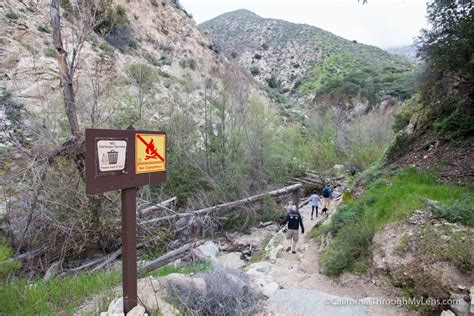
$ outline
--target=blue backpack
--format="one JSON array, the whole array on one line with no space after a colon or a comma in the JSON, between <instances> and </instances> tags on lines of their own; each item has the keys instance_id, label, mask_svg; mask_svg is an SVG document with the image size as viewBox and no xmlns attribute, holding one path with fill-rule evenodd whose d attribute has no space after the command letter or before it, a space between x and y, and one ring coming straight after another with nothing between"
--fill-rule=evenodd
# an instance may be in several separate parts
<instances>
[{"instance_id":1,"label":"blue backpack","mask_svg":"<svg viewBox=\"0 0 474 316\"><path fill-rule=\"evenodd\" d=\"M328 198L329 198L331 194L331 189L329 187L325 187L327 188L324 188L322 193L323 197Z\"/></svg>"}]
</instances>

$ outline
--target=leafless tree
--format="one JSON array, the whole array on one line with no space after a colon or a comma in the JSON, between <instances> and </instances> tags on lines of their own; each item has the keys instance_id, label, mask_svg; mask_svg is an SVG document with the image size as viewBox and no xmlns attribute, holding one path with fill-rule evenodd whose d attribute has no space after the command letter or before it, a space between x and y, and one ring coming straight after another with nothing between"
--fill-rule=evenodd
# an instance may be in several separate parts
<instances>
[{"instance_id":1,"label":"leafless tree","mask_svg":"<svg viewBox=\"0 0 474 316\"><path fill-rule=\"evenodd\" d=\"M73 26L70 31L68 42L63 42L63 28L61 24L60 4L60 0L51 0L50 9L51 24L53 33L53 43L57 53L57 58L59 69L59 74L63 91L63 96L66 116L68 120L72 136L78 140L81 136L80 128L77 116L76 105L76 91L74 85L75 76L78 66L80 53L87 38L102 21L104 17L99 17L98 13L104 1L83 1L75 7L73 22Z\"/></svg>"}]
</instances>

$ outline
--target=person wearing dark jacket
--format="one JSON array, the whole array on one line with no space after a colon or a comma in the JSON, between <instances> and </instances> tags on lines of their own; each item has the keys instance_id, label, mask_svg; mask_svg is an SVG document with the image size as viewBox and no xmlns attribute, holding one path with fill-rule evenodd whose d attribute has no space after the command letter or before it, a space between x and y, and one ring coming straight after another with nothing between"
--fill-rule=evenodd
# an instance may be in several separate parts
<instances>
[{"instance_id":1,"label":"person wearing dark jacket","mask_svg":"<svg viewBox=\"0 0 474 316\"><path fill-rule=\"evenodd\" d=\"M302 233L304 235L304 229L302 217L300 213L298 212L297 208L294 204L285 219L279 224L282 226L288 223L287 238L289 245L286 250L287 252L291 249L292 253L296 253L296 245L299 237L298 234L299 227L301 227ZM291 247L290 246L291 243Z\"/></svg>"}]
</instances>

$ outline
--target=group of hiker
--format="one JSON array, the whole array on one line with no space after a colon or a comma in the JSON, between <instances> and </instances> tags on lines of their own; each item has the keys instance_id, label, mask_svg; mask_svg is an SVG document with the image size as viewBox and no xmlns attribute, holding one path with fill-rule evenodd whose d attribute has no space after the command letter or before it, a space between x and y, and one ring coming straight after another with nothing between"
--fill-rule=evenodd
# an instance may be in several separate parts
<instances>
[{"instance_id":1,"label":"group of hiker","mask_svg":"<svg viewBox=\"0 0 474 316\"><path fill-rule=\"evenodd\" d=\"M294 255L296 252L296 245L298 241L299 237L299 228L301 227L302 234L304 234L304 229L303 220L297 206L293 205L290 209L287 215L284 220L280 223L280 227L288 223L288 228L286 233L286 237L288 241L288 246L286 250L288 252L291 250ZM311 220L315 219L314 218L314 212L317 218L318 216L318 209L321 208L321 215L326 214L331 205L331 202L333 198L333 194L332 190L329 186L325 186L320 197L318 194L312 194L310 198L311 202L312 211L311 212Z\"/></svg>"}]
</instances>

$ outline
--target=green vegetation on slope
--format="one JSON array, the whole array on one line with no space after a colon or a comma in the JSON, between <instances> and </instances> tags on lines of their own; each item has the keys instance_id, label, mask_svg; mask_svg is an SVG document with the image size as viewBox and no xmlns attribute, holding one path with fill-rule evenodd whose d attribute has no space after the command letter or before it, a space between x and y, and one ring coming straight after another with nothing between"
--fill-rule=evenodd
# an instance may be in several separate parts
<instances>
[{"instance_id":1,"label":"green vegetation on slope","mask_svg":"<svg viewBox=\"0 0 474 316\"><path fill-rule=\"evenodd\" d=\"M325 58L318 59L314 64L313 69L306 75L305 80L299 89L299 93L314 93L319 96L344 97L348 98L355 97L362 97L373 105L380 101L384 96L391 96L403 100L409 98L415 91L415 80L417 69L415 65L411 64L403 58L391 55L378 48L341 40L335 41L330 41L322 49Z\"/></svg>"},{"instance_id":2,"label":"green vegetation on slope","mask_svg":"<svg viewBox=\"0 0 474 316\"><path fill-rule=\"evenodd\" d=\"M454 205L466 200L465 207L461 211L469 213L462 217L461 221L474 227L474 191L470 188L453 185L436 183L435 173L420 173L413 168L409 168L393 176L388 175L372 182L361 197L347 202L334 215L329 225L321 230L325 233L330 232L335 237L329 247L325 249L321 258L321 266L324 272L329 275L338 275L345 271L359 270L365 265L369 257L372 239L376 231L391 222L408 218L414 211L424 207L421 198L435 200L448 205ZM454 207L447 210L451 214L442 216L447 220L460 218L458 216L452 216L451 212L457 212L461 209Z\"/></svg>"},{"instance_id":3,"label":"green vegetation on slope","mask_svg":"<svg viewBox=\"0 0 474 316\"><path fill-rule=\"evenodd\" d=\"M410 97L415 91L414 81L418 67L405 57L393 55L379 48L348 40L316 27L302 24L296 24L276 19L266 19L246 10L237 10L219 16L199 25L214 43L233 59L248 55L253 56L251 63L246 59L240 61L252 76L257 76L263 84L289 97L309 94L324 97L338 97L348 104L355 97L365 100L374 105L387 95L403 100ZM272 99L281 104L282 98L274 98L275 93L272 91ZM265 60L266 67L261 67L260 60Z\"/></svg>"}]
</instances>

